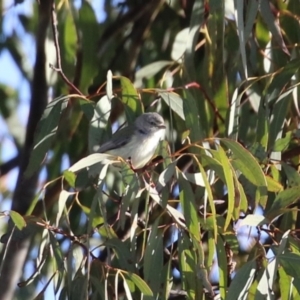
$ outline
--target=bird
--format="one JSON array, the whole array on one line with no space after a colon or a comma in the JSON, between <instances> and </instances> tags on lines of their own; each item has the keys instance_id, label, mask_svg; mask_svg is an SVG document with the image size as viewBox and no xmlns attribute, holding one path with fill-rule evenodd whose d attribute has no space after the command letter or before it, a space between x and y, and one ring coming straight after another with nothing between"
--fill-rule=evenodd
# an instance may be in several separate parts
<instances>
[{"instance_id":1,"label":"bird","mask_svg":"<svg viewBox=\"0 0 300 300\"><path fill-rule=\"evenodd\" d=\"M133 169L141 169L151 160L157 148L160 141L164 139L166 126L163 117L159 114L155 112L147 112L149 113L144 113L137 118L134 123L127 126L119 130L112 135L111 139L100 146L97 146L95 150L99 153L105 153L120 157L125 160L129 160Z\"/></svg>"}]
</instances>

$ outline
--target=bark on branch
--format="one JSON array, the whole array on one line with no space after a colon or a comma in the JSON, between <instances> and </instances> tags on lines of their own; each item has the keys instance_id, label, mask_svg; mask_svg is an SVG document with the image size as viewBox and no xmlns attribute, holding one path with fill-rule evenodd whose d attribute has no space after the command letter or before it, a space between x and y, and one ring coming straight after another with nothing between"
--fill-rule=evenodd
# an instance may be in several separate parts
<instances>
[{"instance_id":1,"label":"bark on branch","mask_svg":"<svg viewBox=\"0 0 300 300\"><path fill-rule=\"evenodd\" d=\"M38 178L38 174L33 175L31 178L25 178L24 173L27 167L34 140L34 134L37 124L41 117L47 102L46 62L45 45L46 35L50 20L52 0L42 0L39 5L39 19L37 28L36 49L36 62L34 68L34 74L31 86L31 100L29 117L26 132L26 137L24 146L21 152L21 156L19 164L19 174L15 191L13 196L11 209L22 214L26 212L35 194ZM29 238L23 240L11 241L8 247L6 256L2 266L2 271L0 275L0 300L8 299L12 299L22 272L25 259L26 258L30 242ZM5 245L0 257L1 262L6 247Z\"/></svg>"}]
</instances>

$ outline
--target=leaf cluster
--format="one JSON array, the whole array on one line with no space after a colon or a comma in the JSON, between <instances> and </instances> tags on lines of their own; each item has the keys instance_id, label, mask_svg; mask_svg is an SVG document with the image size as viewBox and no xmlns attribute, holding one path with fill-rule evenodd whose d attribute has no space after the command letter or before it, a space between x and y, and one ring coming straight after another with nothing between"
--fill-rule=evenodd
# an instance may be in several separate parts
<instances>
[{"instance_id":1,"label":"leaf cluster","mask_svg":"<svg viewBox=\"0 0 300 300\"><path fill-rule=\"evenodd\" d=\"M180 6L176 1L153 1L149 4L126 1L118 9L107 10L107 19L99 25L94 9L85 1L78 11L72 4L61 3L57 9L60 55L63 71L81 93L75 93L65 80L56 78L53 84L55 96L45 109L35 132L34 143L25 176L30 177L44 167L48 176L23 216L14 210L2 212L2 216L11 220L13 226L1 239L6 248L12 241L31 240L30 250L34 253L35 270L18 285L25 290L42 279L46 282L36 298L42 297L51 283L58 299L194 299L210 299L219 294L221 299L297 299L300 294L299 269L297 265L300 261L298 198L300 193L298 81L300 62L298 44L300 12L296 1L262 1L234 1L234 19L223 1L191 1ZM109 139L112 129L131 123L144 111L158 111L166 120L168 137L160 145L153 160L142 170L132 170L128 162L106 154L92 153L93 148ZM69 166L62 168L67 159Z\"/></svg>"}]
</instances>

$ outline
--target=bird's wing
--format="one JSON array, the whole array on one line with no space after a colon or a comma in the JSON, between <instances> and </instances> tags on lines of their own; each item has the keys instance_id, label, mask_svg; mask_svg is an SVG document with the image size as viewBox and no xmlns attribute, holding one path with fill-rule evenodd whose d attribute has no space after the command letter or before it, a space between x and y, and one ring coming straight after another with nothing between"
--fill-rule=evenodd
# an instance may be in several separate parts
<instances>
[{"instance_id":1,"label":"bird's wing","mask_svg":"<svg viewBox=\"0 0 300 300\"><path fill-rule=\"evenodd\" d=\"M124 128L114 133L111 139L107 142L102 145L97 151L99 153L104 153L110 150L112 150L123 146L128 143L128 139L129 137L127 127Z\"/></svg>"}]
</instances>

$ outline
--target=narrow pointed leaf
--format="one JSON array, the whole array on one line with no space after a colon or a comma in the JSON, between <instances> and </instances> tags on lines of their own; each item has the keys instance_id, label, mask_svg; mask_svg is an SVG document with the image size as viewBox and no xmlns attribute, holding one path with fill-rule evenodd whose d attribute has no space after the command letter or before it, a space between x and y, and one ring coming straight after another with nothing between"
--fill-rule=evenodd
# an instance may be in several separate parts
<instances>
[{"instance_id":1,"label":"narrow pointed leaf","mask_svg":"<svg viewBox=\"0 0 300 300\"><path fill-rule=\"evenodd\" d=\"M42 162L45 158L47 152L50 148L56 134L61 114L66 107L66 105L68 98L66 97L61 97L54 100L48 104L45 110L41 119L38 124L34 140L34 147L30 157L30 160L26 171L25 176L29 177L41 167Z\"/></svg>"},{"instance_id":2,"label":"narrow pointed leaf","mask_svg":"<svg viewBox=\"0 0 300 300\"><path fill-rule=\"evenodd\" d=\"M265 215L267 219L272 220L283 213L287 208L287 207L295 202L299 199L300 191L300 186L294 186L294 187L284 190L277 195L271 207L266 213Z\"/></svg>"},{"instance_id":3,"label":"narrow pointed leaf","mask_svg":"<svg viewBox=\"0 0 300 300\"><path fill-rule=\"evenodd\" d=\"M25 226L26 228L26 221L24 219L18 212L14 211L10 211L10 216L13 222L19 230L22 230Z\"/></svg>"},{"instance_id":4,"label":"narrow pointed leaf","mask_svg":"<svg viewBox=\"0 0 300 300\"><path fill-rule=\"evenodd\" d=\"M125 107L126 118L129 124L133 123L137 116L141 115L143 112L143 106L139 96L136 90L131 82L128 78L122 76L118 78L120 78L122 90L122 99L121 97L122 102L125 106L124 109Z\"/></svg>"}]
</instances>

